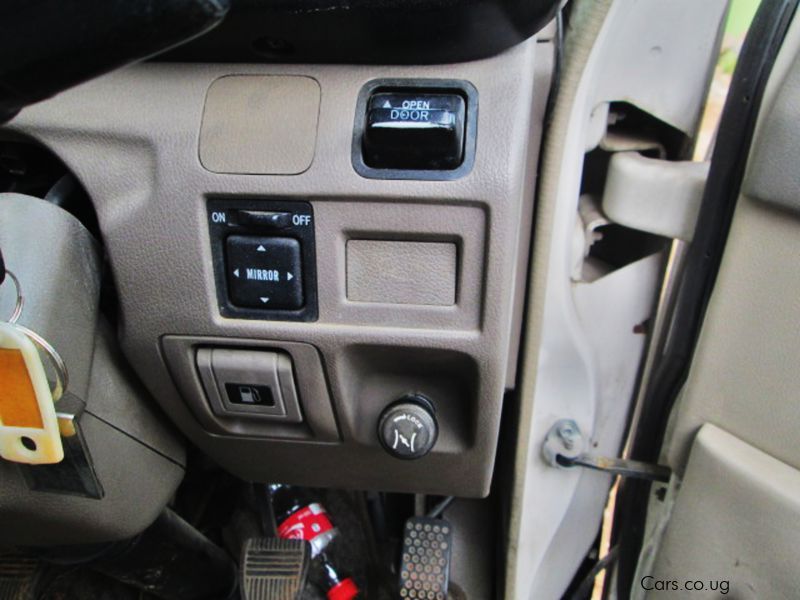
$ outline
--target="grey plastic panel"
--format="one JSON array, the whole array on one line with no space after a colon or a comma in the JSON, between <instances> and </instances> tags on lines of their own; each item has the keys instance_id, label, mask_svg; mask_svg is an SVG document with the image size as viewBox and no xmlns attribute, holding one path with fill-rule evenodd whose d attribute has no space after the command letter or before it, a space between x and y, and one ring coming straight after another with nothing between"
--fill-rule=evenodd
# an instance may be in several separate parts
<instances>
[{"instance_id":1,"label":"grey plastic panel","mask_svg":"<svg viewBox=\"0 0 800 600\"><path fill-rule=\"evenodd\" d=\"M234 413L251 418L265 418L293 423L300 423L302 419L295 386L291 359L284 354L276 352L213 348L199 348L197 352L197 364L206 394L215 413L222 417ZM262 406L237 403L231 401L225 388L229 385L246 385L263 386L270 391L273 402Z\"/></svg>"},{"instance_id":2,"label":"grey plastic panel","mask_svg":"<svg viewBox=\"0 0 800 600\"><path fill-rule=\"evenodd\" d=\"M0 243L8 266L21 281L25 302L21 322L50 341L66 362L69 372L68 392L85 401L86 408L79 423L104 495L99 499L29 490L19 466L0 460L0 545L44 545L89 543L123 539L141 532L161 513L183 477L185 457L182 441L164 415L155 406L117 350L112 331L98 314L101 260L98 246L85 228L71 214L38 198L5 193L0 196ZM13 286L0 286L0 308L7 316L13 303Z\"/></svg>"},{"instance_id":3,"label":"grey plastic panel","mask_svg":"<svg viewBox=\"0 0 800 600\"><path fill-rule=\"evenodd\" d=\"M50 342L66 363L69 373L69 391L84 400L88 391L99 298L101 260L99 247L83 225L69 213L41 199L19 194L0 194L0 242L6 265L19 279L24 297L24 308L18 323L28 327ZM14 287L10 280L0 287L0 319L6 320L12 313L16 300Z\"/></svg>"},{"instance_id":4,"label":"grey plastic panel","mask_svg":"<svg viewBox=\"0 0 800 600\"><path fill-rule=\"evenodd\" d=\"M86 409L80 423L99 480L105 494L101 500L29 490L17 465L0 460L0 527L3 531L0 547L97 543L129 538L144 530L162 511L174 494L184 475L185 452L182 441L162 414L150 404L151 400L118 356L110 329L101 323L95 346Z\"/></svg>"},{"instance_id":5,"label":"grey plastic panel","mask_svg":"<svg viewBox=\"0 0 800 600\"><path fill-rule=\"evenodd\" d=\"M166 459L180 466L186 466L185 442L143 386L118 348L114 331L102 317L98 323L98 331L92 365L87 411L105 423L146 446ZM131 476L138 477L136 465L132 461L125 469ZM167 486L176 485L180 481L167 478L164 482Z\"/></svg>"},{"instance_id":6,"label":"grey plastic panel","mask_svg":"<svg viewBox=\"0 0 800 600\"><path fill-rule=\"evenodd\" d=\"M323 485L478 496L488 493L493 470L504 390L514 382L539 141L552 63L552 46L531 40L497 57L477 62L443 66L223 65L143 64L99 79L24 111L10 126L47 144L73 169L93 198L121 299L121 340L126 354L144 382L185 434L220 464L245 478ZM209 244L207 198L240 197L306 201L313 203L316 230L319 316L315 323L264 321L223 318L218 309ZM475 163L469 175L454 181L365 180L352 169L350 152L357 94L367 82L383 78L428 78L468 80L481 95ZM306 172L294 176L222 175L206 171L198 160L198 138L206 94L213 81L229 75L301 75L315 79L322 90L314 161ZM229 346L283 349L292 354L306 426L280 432L294 439L281 441L258 425L216 417L205 402L194 362L195 344L228 339ZM458 290L453 306L389 305L349 301L346 294L346 243L350 238L455 243L458 247ZM454 420L440 440L441 450L412 465L392 459L378 448L370 420L380 404L392 402L397 391L423 386L441 389L443 411ZM306 388L321 381L337 420L309 409ZM369 348L380 348L368 380L355 381ZM302 341L319 354L309 364L289 348ZM405 360L417 370L393 372ZM440 363L443 375L433 376L427 370ZM317 375L307 367L316 360L321 365ZM382 388L383 374L395 383Z\"/></svg>"},{"instance_id":7,"label":"grey plastic panel","mask_svg":"<svg viewBox=\"0 0 800 600\"><path fill-rule=\"evenodd\" d=\"M642 587L653 589L656 581L679 581L678 596L707 599L724 597L786 599L796 598L800 579L796 559L800 546L800 471L778 460L714 425L705 424L699 431L693 445L683 481L654 564L645 575L651 577ZM705 591L685 591L683 582L698 580L705 583ZM636 597L657 598L672 594L653 591ZM711 581L715 582L717 590L711 589Z\"/></svg>"},{"instance_id":8,"label":"grey plastic panel","mask_svg":"<svg viewBox=\"0 0 800 600\"><path fill-rule=\"evenodd\" d=\"M315 440L321 442L340 441L319 353L311 345L292 342L174 336L166 336L162 342L164 354L187 403L200 423L208 432L242 436L290 440ZM297 411L294 418L270 418L234 411L224 411L218 381L212 381L203 376L203 372L211 367L211 350L232 354L242 352L253 356L271 354L275 356L286 353L294 376L288 380L283 374L276 374L285 397L295 396ZM250 361L230 362L228 366L240 371L261 371ZM290 382L297 385L296 395L288 386ZM249 462L252 457L243 457L241 462ZM236 467L228 467L235 472Z\"/></svg>"},{"instance_id":9,"label":"grey plastic panel","mask_svg":"<svg viewBox=\"0 0 800 600\"><path fill-rule=\"evenodd\" d=\"M749 161L747 173L742 189L746 195L800 213L800 179L797 175L797 141L800 137L800 54L790 64L788 72L781 72L784 68L785 63L774 70L773 81L777 80L780 86L771 96L771 104L765 103Z\"/></svg>"},{"instance_id":10,"label":"grey plastic panel","mask_svg":"<svg viewBox=\"0 0 800 600\"><path fill-rule=\"evenodd\" d=\"M157 518L169 501L183 477L184 469L90 414L85 414L81 421L82 428L91 448L105 448L107 452L95 452L93 456L95 469L106 494L102 500L30 491L16 466L9 463L0 463L0 480L2 484L0 495L0 525L4 531L0 546L42 546L97 543L125 539L140 533Z\"/></svg>"},{"instance_id":11,"label":"grey plastic panel","mask_svg":"<svg viewBox=\"0 0 800 600\"><path fill-rule=\"evenodd\" d=\"M104 496L101 500L29 490L17 465L0 460L0 527L3 531L0 547L99 543L129 538L141 532L162 512L174 494L184 475L185 453L182 441L161 412L151 405L152 401L118 356L110 329L101 322L95 346L86 409L80 423Z\"/></svg>"}]
</instances>

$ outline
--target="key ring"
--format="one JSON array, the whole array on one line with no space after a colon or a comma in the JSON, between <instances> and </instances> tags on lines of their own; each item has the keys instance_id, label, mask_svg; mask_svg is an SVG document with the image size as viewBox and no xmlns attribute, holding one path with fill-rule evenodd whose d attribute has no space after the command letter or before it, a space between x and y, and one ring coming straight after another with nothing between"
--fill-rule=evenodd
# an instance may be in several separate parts
<instances>
[{"instance_id":1,"label":"key ring","mask_svg":"<svg viewBox=\"0 0 800 600\"><path fill-rule=\"evenodd\" d=\"M10 317L7 321L10 324L14 325L18 320L22 312L24 304L24 299L19 281L15 274L11 270L6 270L6 275L10 277L14 284L16 295L16 301L14 309Z\"/></svg>"},{"instance_id":2,"label":"key ring","mask_svg":"<svg viewBox=\"0 0 800 600\"><path fill-rule=\"evenodd\" d=\"M31 340L40 352L44 353L48 358L52 366L55 377L55 385L51 391L53 403L57 401L62 397L68 386L69 378L67 367L61 356L50 343L37 333L22 325L17 322L22 312L24 305L24 298L19 280L13 272L7 269L6 274L14 283L16 294L16 303L13 311L7 322L19 330Z\"/></svg>"},{"instance_id":3,"label":"key ring","mask_svg":"<svg viewBox=\"0 0 800 600\"><path fill-rule=\"evenodd\" d=\"M55 384L51 392L53 402L57 402L63 395L67 388L69 379L66 364L53 346L37 333L17 323L12 324L29 338L39 350L47 356L53 368L55 376Z\"/></svg>"}]
</instances>

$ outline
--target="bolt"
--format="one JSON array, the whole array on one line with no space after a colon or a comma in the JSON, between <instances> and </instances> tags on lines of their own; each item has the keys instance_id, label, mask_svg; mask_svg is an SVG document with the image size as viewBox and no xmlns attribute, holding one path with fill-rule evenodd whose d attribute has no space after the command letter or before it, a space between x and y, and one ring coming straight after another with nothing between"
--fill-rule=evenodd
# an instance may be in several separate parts
<instances>
[{"instance_id":1,"label":"bolt","mask_svg":"<svg viewBox=\"0 0 800 600\"><path fill-rule=\"evenodd\" d=\"M580 437L580 434L575 424L571 421L567 421L558 426L557 433L567 451L575 448L576 443Z\"/></svg>"}]
</instances>

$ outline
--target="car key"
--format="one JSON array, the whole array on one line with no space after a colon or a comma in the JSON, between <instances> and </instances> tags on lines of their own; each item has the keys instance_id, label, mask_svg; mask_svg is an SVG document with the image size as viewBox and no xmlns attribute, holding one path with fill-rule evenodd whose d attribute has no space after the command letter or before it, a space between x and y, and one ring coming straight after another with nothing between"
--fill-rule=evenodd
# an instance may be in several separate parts
<instances>
[{"instance_id":1,"label":"car key","mask_svg":"<svg viewBox=\"0 0 800 600\"><path fill-rule=\"evenodd\" d=\"M22 308L22 294L19 281L11 272L6 270L4 261L0 255L0 271L4 280L11 279L16 287L17 302L13 313L8 322L0 322L0 426L0 457L13 462L32 464L51 464L60 462L64 456L55 407L55 403L62 395L66 386L66 367L55 349L39 335L25 327L16 323ZM56 385L51 389L44 367L40 350L46 354L53 363Z\"/></svg>"}]
</instances>

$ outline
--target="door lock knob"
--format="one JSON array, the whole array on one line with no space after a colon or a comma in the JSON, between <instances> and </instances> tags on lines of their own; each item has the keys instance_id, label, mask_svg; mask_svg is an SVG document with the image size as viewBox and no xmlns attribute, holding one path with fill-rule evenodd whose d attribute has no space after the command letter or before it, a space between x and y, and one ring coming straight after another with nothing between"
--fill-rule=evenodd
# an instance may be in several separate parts
<instances>
[{"instance_id":1,"label":"door lock knob","mask_svg":"<svg viewBox=\"0 0 800 600\"><path fill-rule=\"evenodd\" d=\"M438 436L438 427L433 404L428 398L420 394L408 394L390 405L382 412L378 424L378 437L384 448L392 455L398 458L407 460L420 458L428 454L435 444Z\"/></svg>"}]
</instances>

